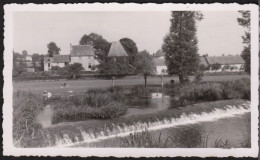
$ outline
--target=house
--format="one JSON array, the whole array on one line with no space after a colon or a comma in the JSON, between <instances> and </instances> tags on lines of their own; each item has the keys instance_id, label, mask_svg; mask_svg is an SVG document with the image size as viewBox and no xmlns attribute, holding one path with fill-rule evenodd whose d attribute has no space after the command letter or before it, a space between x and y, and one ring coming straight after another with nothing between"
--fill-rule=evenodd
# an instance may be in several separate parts
<instances>
[{"instance_id":1,"label":"house","mask_svg":"<svg viewBox=\"0 0 260 160\"><path fill-rule=\"evenodd\" d=\"M70 48L70 52L71 60L70 62L71 64L76 63L81 63L84 70L89 71L93 71L93 66L95 66L99 64L99 62L95 59L94 54L94 50L93 46L89 45L71 45Z\"/></svg>"},{"instance_id":2,"label":"house","mask_svg":"<svg viewBox=\"0 0 260 160\"><path fill-rule=\"evenodd\" d=\"M165 59L154 58L154 60L153 58L156 69L156 74L159 75L163 75L167 74L167 67L165 63Z\"/></svg>"},{"instance_id":3,"label":"house","mask_svg":"<svg viewBox=\"0 0 260 160\"><path fill-rule=\"evenodd\" d=\"M108 59L113 59L115 62L119 60L126 61L124 62L129 63L129 58L127 53L120 42L121 41L116 41L112 42L108 55Z\"/></svg>"},{"instance_id":4,"label":"house","mask_svg":"<svg viewBox=\"0 0 260 160\"><path fill-rule=\"evenodd\" d=\"M210 57L210 56L205 57L206 59L206 61L210 69L204 72L239 72L244 71L245 60L244 62L243 58L239 55L233 55L235 56L230 55L228 56L214 56Z\"/></svg>"},{"instance_id":5,"label":"house","mask_svg":"<svg viewBox=\"0 0 260 160\"><path fill-rule=\"evenodd\" d=\"M56 66L60 67L64 67L70 64L70 55L56 55L52 57L44 57L44 71L48 71L52 69L52 67Z\"/></svg>"},{"instance_id":6,"label":"house","mask_svg":"<svg viewBox=\"0 0 260 160\"><path fill-rule=\"evenodd\" d=\"M165 60L164 53L161 49L159 50L154 54L153 55L153 59L155 66L156 70L156 74L158 75L162 75L167 74L167 67L165 63Z\"/></svg>"}]
</instances>

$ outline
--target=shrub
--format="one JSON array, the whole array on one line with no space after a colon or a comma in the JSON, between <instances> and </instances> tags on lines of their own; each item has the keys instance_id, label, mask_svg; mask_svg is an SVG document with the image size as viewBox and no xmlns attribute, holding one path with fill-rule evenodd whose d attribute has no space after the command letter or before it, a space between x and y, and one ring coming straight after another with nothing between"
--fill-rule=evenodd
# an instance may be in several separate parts
<instances>
[{"instance_id":1,"label":"shrub","mask_svg":"<svg viewBox=\"0 0 260 160\"><path fill-rule=\"evenodd\" d=\"M202 80L202 79L204 75L203 74L203 70L200 70L195 73L195 77L194 81L197 82L203 81Z\"/></svg>"},{"instance_id":2,"label":"shrub","mask_svg":"<svg viewBox=\"0 0 260 160\"><path fill-rule=\"evenodd\" d=\"M88 90L85 94L81 95L76 95L69 97L64 97L58 100L54 105L55 112L54 114L53 123L56 123L64 121L74 121L90 119L102 119L115 118L120 116L126 113L127 107L122 103L125 99L125 95L123 93L123 89L119 87L103 89L94 89Z\"/></svg>"},{"instance_id":3,"label":"shrub","mask_svg":"<svg viewBox=\"0 0 260 160\"><path fill-rule=\"evenodd\" d=\"M14 145L17 146L26 147L31 146L30 142L35 136L39 131L41 127L36 118L36 117L43 108L44 107L44 103L43 98L39 95L35 95L31 93L17 91L19 92L14 93L13 98L13 135Z\"/></svg>"},{"instance_id":4,"label":"shrub","mask_svg":"<svg viewBox=\"0 0 260 160\"><path fill-rule=\"evenodd\" d=\"M68 102L63 104L62 103L58 104L56 108L55 106L55 111L53 119L53 123L57 123L65 121L76 121L90 119L103 119L116 118L126 113L127 107L122 104L123 103L115 102L111 102L103 106L96 108L98 107L90 107L86 105L76 106L71 103L72 102Z\"/></svg>"},{"instance_id":5,"label":"shrub","mask_svg":"<svg viewBox=\"0 0 260 160\"><path fill-rule=\"evenodd\" d=\"M223 95L225 99L229 99L240 98L250 100L250 79L248 78L243 78L243 79L232 81L223 82L222 84L223 86Z\"/></svg>"}]
</instances>

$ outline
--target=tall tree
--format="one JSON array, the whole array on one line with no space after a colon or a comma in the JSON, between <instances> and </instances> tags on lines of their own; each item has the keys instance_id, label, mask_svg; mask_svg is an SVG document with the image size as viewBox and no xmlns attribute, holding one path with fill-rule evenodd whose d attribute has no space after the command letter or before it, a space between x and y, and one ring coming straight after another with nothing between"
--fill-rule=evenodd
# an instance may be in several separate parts
<instances>
[{"instance_id":1,"label":"tall tree","mask_svg":"<svg viewBox=\"0 0 260 160\"><path fill-rule=\"evenodd\" d=\"M47 45L48 51L48 55L49 57L53 57L55 55L59 55L61 50L56 44L55 42L51 42Z\"/></svg>"},{"instance_id":2,"label":"tall tree","mask_svg":"<svg viewBox=\"0 0 260 160\"><path fill-rule=\"evenodd\" d=\"M148 51L145 50L140 52L137 55L137 57L135 63L136 68L136 72L139 73L143 74L145 82L145 88L147 85L147 77L150 75L154 74L155 70L155 66L153 61L153 57L150 55Z\"/></svg>"},{"instance_id":3,"label":"tall tree","mask_svg":"<svg viewBox=\"0 0 260 160\"><path fill-rule=\"evenodd\" d=\"M13 76L17 76L23 72L26 71L26 65L24 61L22 60L23 56L22 54L18 53L17 53L13 51L13 73L12 71Z\"/></svg>"},{"instance_id":4,"label":"tall tree","mask_svg":"<svg viewBox=\"0 0 260 160\"><path fill-rule=\"evenodd\" d=\"M100 35L95 33L91 33L88 35L83 35L79 42L80 45L92 45L94 49L96 59L101 63L103 61L104 61L109 51L111 43L110 43Z\"/></svg>"},{"instance_id":5,"label":"tall tree","mask_svg":"<svg viewBox=\"0 0 260 160\"><path fill-rule=\"evenodd\" d=\"M24 51L23 49L22 54L24 57L28 56L28 53L25 49Z\"/></svg>"},{"instance_id":6,"label":"tall tree","mask_svg":"<svg viewBox=\"0 0 260 160\"><path fill-rule=\"evenodd\" d=\"M44 55L36 53L32 54L32 60L33 66L35 71L43 71L44 69L44 63L43 65L44 61Z\"/></svg>"},{"instance_id":7,"label":"tall tree","mask_svg":"<svg viewBox=\"0 0 260 160\"><path fill-rule=\"evenodd\" d=\"M138 49L135 42L132 39L128 38L124 38L120 39L120 42L127 53L129 57L129 63L132 65L134 65L134 62L136 58L137 52L138 54Z\"/></svg>"},{"instance_id":8,"label":"tall tree","mask_svg":"<svg viewBox=\"0 0 260 160\"><path fill-rule=\"evenodd\" d=\"M250 60L251 49L250 36L250 27L251 29L250 20L251 22L250 17L250 11L239 11L239 13L240 13L242 17L241 18L237 18L238 24L244 27L245 28L246 28L245 34L246 35L242 36L243 42L245 45L243 50L241 54L241 57L244 59L245 63L245 71L250 74L250 63L251 65Z\"/></svg>"},{"instance_id":9,"label":"tall tree","mask_svg":"<svg viewBox=\"0 0 260 160\"><path fill-rule=\"evenodd\" d=\"M176 74L179 76L180 84L189 80L188 75L196 72L199 66L199 62L198 47L197 48L198 41L196 35L197 30L196 23L198 21L202 21L203 17L202 13L194 11L173 11L171 14L171 18L170 20L171 24L170 29L170 33L165 36L162 48L163 52L165 52L165 58L168 69L168 73L171 75Z\"/></svg>"}]
</instances>

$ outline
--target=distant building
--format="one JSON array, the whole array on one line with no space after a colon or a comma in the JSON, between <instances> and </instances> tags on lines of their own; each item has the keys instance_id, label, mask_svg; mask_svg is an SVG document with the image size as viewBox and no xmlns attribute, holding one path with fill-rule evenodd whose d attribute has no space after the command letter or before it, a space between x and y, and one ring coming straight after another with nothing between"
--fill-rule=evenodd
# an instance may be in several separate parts
<instances>
[{"instance_id":1,"label":"distant building","mask_svg":"<svg viewBox=\"0 0 260 160\"><path fill-rule=\"evenodd\" d=\"M127 63L129 63L129 58L127 53L120 42L121 41L116 41L112 42L108 55L109 60L111 57L115 62L119 60L121 61L121 60Z\"/></svg>"},{"instance_id":2,"label":"distant building","mask_svg":"<svg viewBox=\"0 0 260 160\"><path fill-rule=\"evenodd\" d=\"M237 72L244 71L244 68L245 62L241 56L239 55L233 55L235 56L230 55L228 56L211 56L213 57L207 56L205 57L207 64L209 67L209 69L205 72ZM213 65L219 65L219 67L218 69L214 69Z\"/></svg>"},{"instance_id":3,"label":"distant building","mask_svg":"<svg viewBox=\"0 0 260 160\"><path fill-rule=\"evenodd\" d=\"M64 67L70 64L70 55L56 55L52 57L44 57L44 71L48 71L52 69L52 67L56 66L60 67Z\"/></svg>"},{"instance_id":4,"label":"distant building","mask_svg":"<svg viewBox=\"0 0 260 160\"><path fill-rule=\"evenodd\" d=\"M87 71L92 71L93 66L95 66L99 64L97 60L95 59L94 54L94 50L93 46L89 45L71 45L70 52L71 60L70 62L71 64L76 63L81 63L83 68Z\"/></svg>"},{"instance_id":5,"label":"distant building","mask_svg":"<svg viewBox=\"0 0 260 160\"><path fill-rule=\"evenodd\" d=\"M27 56L26 55L25 60L28 61L32 62L32 57L31 56Z\"/></svg>"},{"instance_id":6,"label":"distant building","mask_svg":"<svg viewBox=\"0 0 260 160\"><path fill-rule=\"evenodd\" d=\"M56 55L52 57L44 57L44 71L48 71L50 70L55 66L64 67L70 64L76 63L80 63L84 69L84 70L88 71L92 71L93 66L95 66L99 64L97 60L94 57L94 51L93 46L89 45L71 45L70 48L70 55Z\"/></svg>"},{"instance_id":7,"label":"distant building","mask_svg":"<svg viewBox=\"0 0 260 160\"><path fill-rule=\"evenodd\" d=\"M164 53L161 49L159 50L153 55L153 59L156 69L156 74L159 75L163 75L167 74L167 67L165 63L165 60Z\"/></svg>"}]
</instances>

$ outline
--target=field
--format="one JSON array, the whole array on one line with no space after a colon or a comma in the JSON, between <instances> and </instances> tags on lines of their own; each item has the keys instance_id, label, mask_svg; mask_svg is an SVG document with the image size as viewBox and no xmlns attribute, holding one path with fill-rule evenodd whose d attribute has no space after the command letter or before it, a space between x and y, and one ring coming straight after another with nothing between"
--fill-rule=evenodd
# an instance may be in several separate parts
<instances>
[{"instance_id":1,"label":"field","mask_svg":"<svg viewBox=\"0 0 260 160\"><path fill-rule=\"evenodd\" d=\"M61 93L65 93L69 91L78 92L80 93L92 88L101 88L110 87L112 84L112 80L94 79L92 80L77 80L55 81L27 81L13 82L13 91L15 92L19 90L22 91L29 91L33 93L41 93L45 90L57 94ZM118 79L115 80L115 85L120 86L127 86L140 85L144 84L144 78L141 76L129 76L124 78ZM216 81L214 82L233 80L244 78L249 78L249 75L221 75L217 76L205 76L203 77L203 81L210 81L208 82ZM154 77L148 77L148 85L160 85L160 77ZM173 78L176 84L179 81L177 76L174 76L170 77L164 77L164 83L168 83L170 82ZM66 88L61 88L61 84L65 82L68 83L70 87ZM194 77L191 77L192 81Z\"/></svg>"}]
</instances>

